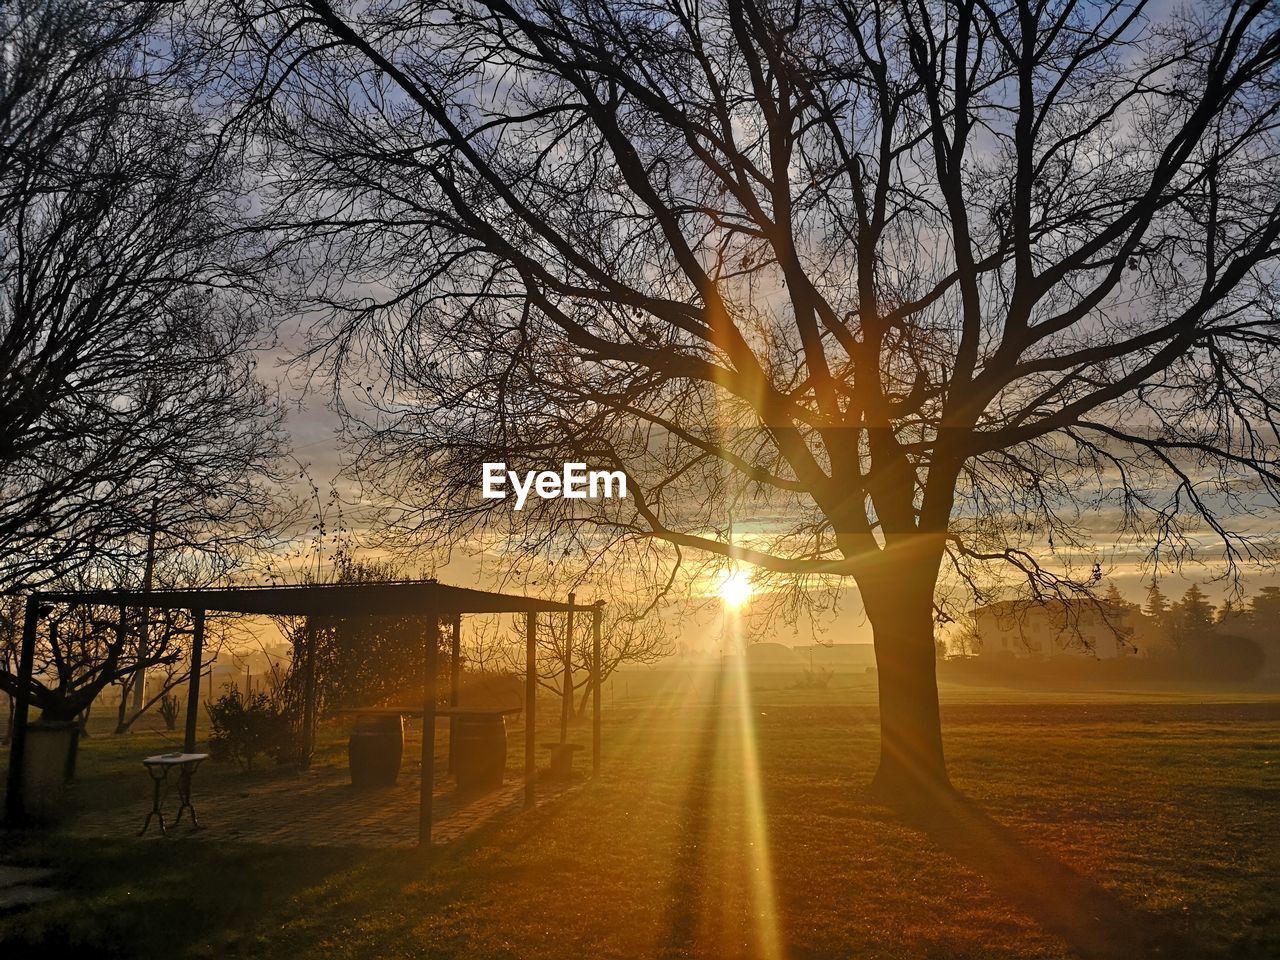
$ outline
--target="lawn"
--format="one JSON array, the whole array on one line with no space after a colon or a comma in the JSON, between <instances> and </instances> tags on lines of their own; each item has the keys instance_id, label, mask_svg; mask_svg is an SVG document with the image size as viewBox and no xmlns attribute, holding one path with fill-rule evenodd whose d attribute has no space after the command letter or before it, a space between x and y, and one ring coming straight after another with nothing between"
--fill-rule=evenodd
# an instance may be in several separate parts
<instances>
[{"instance_id":1,"label":"lawn","mask_svg":"<svg viewBox=\"0 0 1280 960\"><path fill-rule=\"evenodd\" d=\"M815 691L746 688L731 681L717 700L708 681L607 704L603 775L566 797L435 851L295 848L181 839L86 842L59 835L3 837L5 862L53 865L66 898L0 919L0 941L30 949L75 948L77 957L188 956L375 958L753 957L776 958L1274 957L1280 955L1280 700L1263 695L1017 695L949 688L944 693L944 719L952 777L965 799L907 812L869 801L859 789L874 770L877 742L871 686ZM106 791L133 778L142 735L131 740L98 736L87 744L81 779Z\"/></svg>"}]
</instances>

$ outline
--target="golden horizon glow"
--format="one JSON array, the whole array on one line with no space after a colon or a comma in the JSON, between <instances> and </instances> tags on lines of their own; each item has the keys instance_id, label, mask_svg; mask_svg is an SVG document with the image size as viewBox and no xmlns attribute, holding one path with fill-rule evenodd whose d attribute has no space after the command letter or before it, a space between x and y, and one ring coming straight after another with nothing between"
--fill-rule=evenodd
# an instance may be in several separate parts
<instances>
[{"instance_id":1,"label":"golden horizon glow","mask_svg":"<svg viewBox=\"0 0 1280 960\"><path fill-rule=\"evenodd\" d=\"M725 574L717 592L726 607L732 610L738 610L745 606L754 594L750 578L746 572L739 570L734 570Z\"/></svg>"}]
</instances>

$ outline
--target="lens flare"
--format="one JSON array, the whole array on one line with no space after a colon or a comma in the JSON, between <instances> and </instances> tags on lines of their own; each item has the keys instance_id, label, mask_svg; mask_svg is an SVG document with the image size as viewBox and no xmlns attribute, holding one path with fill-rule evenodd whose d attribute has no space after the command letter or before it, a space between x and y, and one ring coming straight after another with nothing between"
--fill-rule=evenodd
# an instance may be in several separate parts
<instances>
[{"instance_id":1,"label":"lens flare","mask_svg":"<svg viewBox=\"0 0 1280 960\"><path fill-rule=\"evenodd\" d=\"M753 591L749 576L744 571L730 571L724 577L718 591L720 598L727 608L734 610L744 607L751 598Z\"/></svg>"}]
</instances>

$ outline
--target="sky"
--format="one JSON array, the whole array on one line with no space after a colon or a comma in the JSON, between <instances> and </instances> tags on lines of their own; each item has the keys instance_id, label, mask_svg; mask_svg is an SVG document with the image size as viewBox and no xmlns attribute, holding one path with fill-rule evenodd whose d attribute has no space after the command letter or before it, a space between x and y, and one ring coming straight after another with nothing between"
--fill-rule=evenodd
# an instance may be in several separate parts
<instances>
[{"instance_id":1,"label":"sky","mask_svg":"<svg viewBox=\"0 0 1280 960\"><path fill-rule=\"evenodd\" d=\"M328 405L329 385L319 381L306 390L297 371L287 374L283 365L291 347L303 342L303 332L295 328L282 338L281 347L265 357L260 369L264 378L277 378L289 406L288 424L295 456L306 466L314 482L323 490L335 482L345 499L355 500L360 492L341 477L342 457L338 418ZM799 643L809 643L812 629L817 627L828 641L841 642L869 642L870 634L855 590L844 590L839 612L814 624L802 622L793 626L779 622L761 632L760 638ZM1137 603L1143 600L1150 582L1150 574L1132 554L1122 554L1106 572L1108 581L1114 583L1125 597ZM1221 566L1210 565L1203 567L1190 567L1181 574L1164 574L1160 585L1167 595L1178 597L1193 581L1202 583L1207 594L1220 601L1229 587L1213 579L1221 574ZM435 570L442 580L462 584L476 584L480 571L474 559L460 552L448 563ZM695 618L683 638L690 648L714 645L714 616L704 623ZM1099 515L1095 529L1099 544L1105 544L1109 539L1108 518ZM1158 20L1175 4L1162 0L1149 6L1151 18ZM1251 577L1249 588L1280 582L1274 574Z\"/></svg>"},{"instance_id":2,"label":"sky","mask_svg":"<svg viewBox=\"0 0 1280 960\"><path fill-rule=\"evenodd\" d=\"M266 356L260 367L263 378L274 378L287 404L287 423L294 453L323 491L333 482L347 499L355 500L360 492L341 474L344 461L339 418L328 404L328 385L318 381L306 387L297 372L287 366L288 348L283 347ZM747 625L751 639L799 646L814 642L815 636L824 643L871 643L872 637L855 588L842 590L837 611L814 618L803 616L793 624L778 616ZM694 609L668 613L682 650L694 655L715 652L720 646L719 601L713 595ZM1161 577L1161 590L1176 599L1194 582L1201 584L1208 595L1219 602L1227 594L1225 585L1211 581L1219 569L1208 565ZM1123 560L1110 569L1107 577L1128 600L1141 604L1149 589L1150 575L1136 560ZM446 563L436 568L436 574L442 581L462 585L486 586L483 574L475 558L459 551ZM1280 582L1276 575L1259 575L1249 579L1249 589ZM296 330L290 340L298 342Z\"/></svg>"}]
</instances>

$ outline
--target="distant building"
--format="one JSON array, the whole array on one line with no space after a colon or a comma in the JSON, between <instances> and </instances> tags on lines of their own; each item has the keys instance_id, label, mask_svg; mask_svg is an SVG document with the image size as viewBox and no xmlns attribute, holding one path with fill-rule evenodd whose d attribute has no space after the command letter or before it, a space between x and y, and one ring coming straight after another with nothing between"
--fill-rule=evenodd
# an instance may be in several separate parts
<instances>
[{"instance_id":1,"label":"distant building","mask_svg":"<svg viewBox=\"0 0 1280 960\"><path fill-rule=\"evenodd\" d=\"M796 645L791 648L800 659L805 667L845 669L860 672L876 666L874 647L872 643L835 643L825 644Z\"/></svg>"},{"instance_id":2,"label":"distant building","mask_svg":"<svg viewBox=\"0 0 1280 960\"><path fill-rule=\"evenodd\" d=\"M1141 615L1137 608L1125 602L1081 600L1049 600L1042 602L1023 600L1002 601L977 608L973 612L975 632L980 643L978 654L982 656L1002 655L1037 659L1065 655L1083 655L1090 652L1101 659L1131 655L1134 651L1129 639L1133 636Z\"/></svg>"},{"instance_id":3,"label":"distant building","mask_svg":"<svg viewBox=\"0 0 1280 960\"><path fill-rule=\"evenodd\" d=\"M804 667L792 649L782 644L771 642L758 642L746 645L745 650L746 663L749 669L760 671L800 672Z\"/></svg>"}]
</instances>

